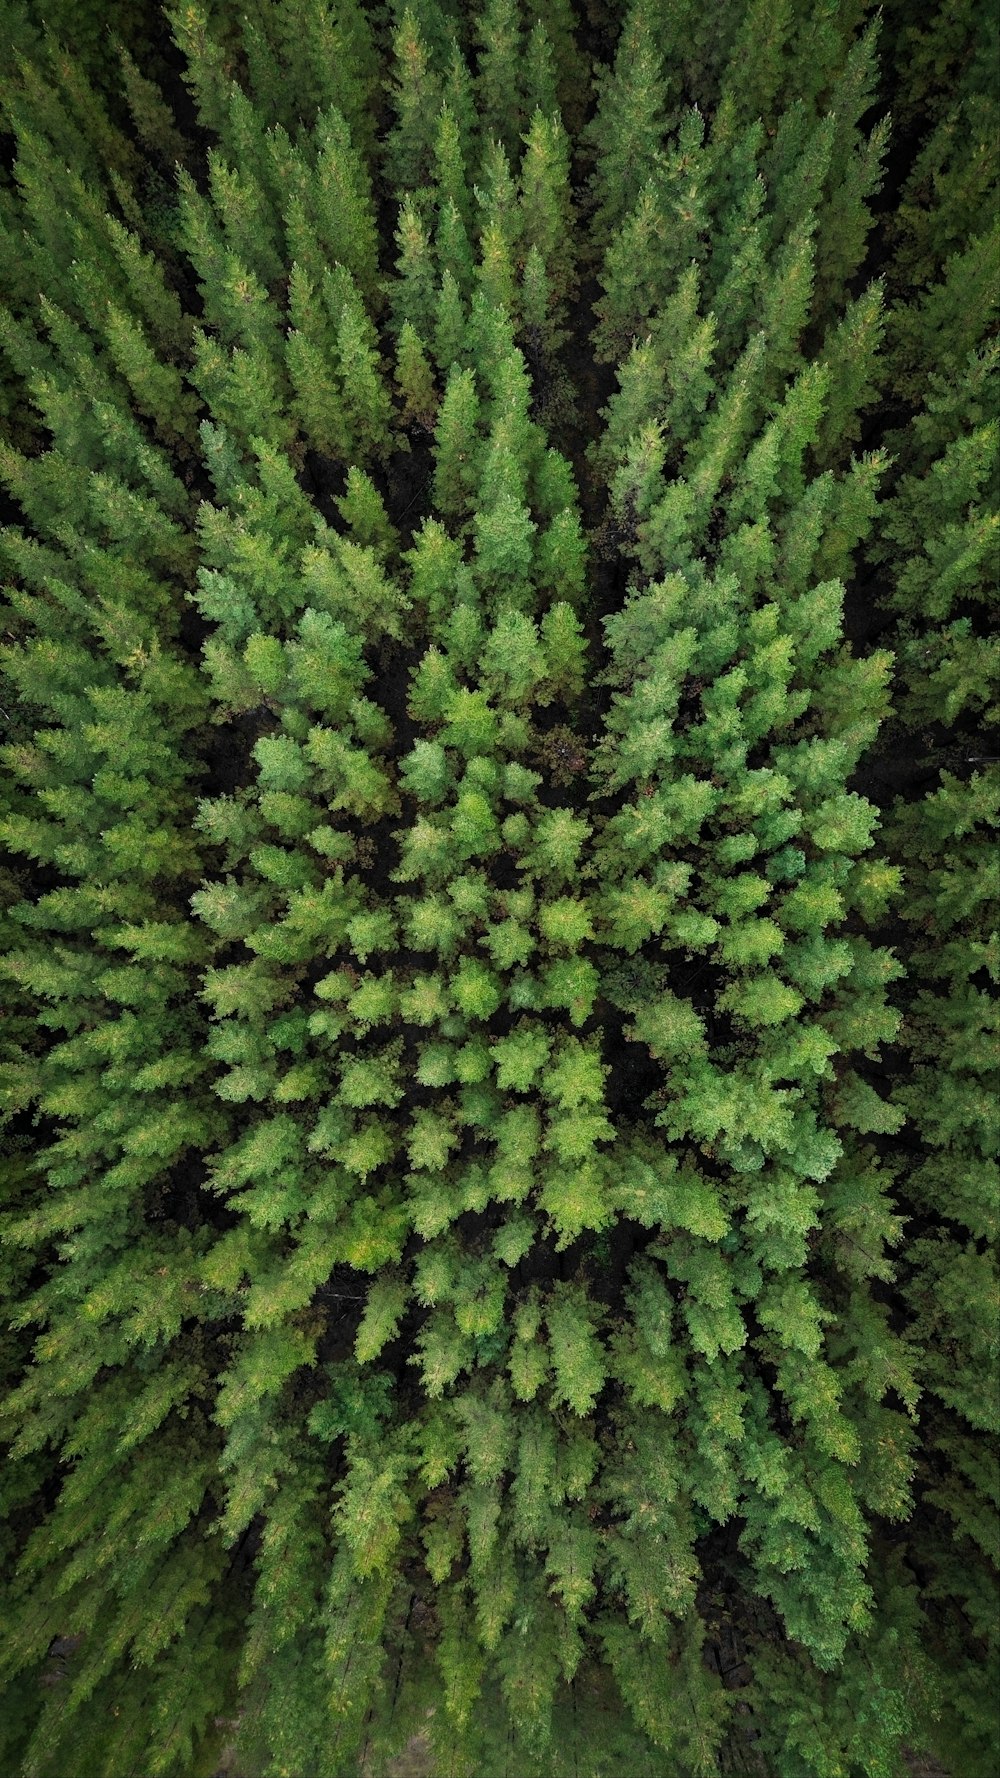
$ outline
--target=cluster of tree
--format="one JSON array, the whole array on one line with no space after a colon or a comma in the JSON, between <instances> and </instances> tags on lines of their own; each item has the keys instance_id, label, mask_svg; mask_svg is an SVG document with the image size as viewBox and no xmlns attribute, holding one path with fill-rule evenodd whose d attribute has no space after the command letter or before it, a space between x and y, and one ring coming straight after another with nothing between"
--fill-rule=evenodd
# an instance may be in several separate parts
<instances>
[{"instance_id":1,"label":"cluster of tree","mask_svg":"<svg viewBox=\"0 0 1000 1778\"><path fill-rule=\"evenodd\" d=\"M922 1399L917 1499L907 1554L921 1580L923 1635L942 1678L937 1746L953 1771L987 1772L996 1758L996 1698L1000 1682L1000 1613L997 1596L1000 1508L997 1240L1000 1235L997 982L1000 792L995 693L1000 665L996 628L1000 517L997 318L1000 301L996 68L1000 31L992 16L968 21L959 14L901 34L900 51L908 65L900 96L902 113L921 111L924 135L901 193L890 273L896 298L887 343L886 385L901 416L887 435L897 474L871 554L882 582L886 628L896 653L895 711L889 744L915 760L917 783L887 803L884 845L903 870L900 944L907 968L896 1101L907 1116L896 1189L909 1222L905 1261L900 1271Z\"/></svg>"},{"instance_id":2,"label":"cluster of tree","mask_svg":"<svg viewBox=\"0 0 1000 1778\"><path fill-rule=\"evenodd\" d=\"M123 10L114 52L65 6L49 31L11 0L0 98L14 158L0 185L4 618L0 916L6 989L2 1243L5 1621L0 1759L25 1774L207 1773L230 1741L245 1778L384 1771L417 1734L440 1775L898 1774L907 1743L992 1772L997 1661L995 845L1000 789L987 733L997 521L995 134L991 27L972 1L878 24L861 0L600 3L278 0ZM907 146L885 203L890 98ZM875 607L878 648L853 608Z\"/></svg>"}]
</instances>

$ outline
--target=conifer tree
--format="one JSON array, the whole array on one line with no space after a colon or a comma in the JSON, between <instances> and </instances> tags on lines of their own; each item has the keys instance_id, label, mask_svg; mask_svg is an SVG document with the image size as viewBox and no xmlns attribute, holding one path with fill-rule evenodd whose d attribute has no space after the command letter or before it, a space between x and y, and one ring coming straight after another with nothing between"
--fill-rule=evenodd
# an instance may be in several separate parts
<instances>
[{"instance_id":1,"label":"conifer tree","mask_svg":"<svg viewBox=\"0 0 1000 1778\"><path fill-rule=\"evenodd\" d=\"M428 47L422 35L417 13L409 7L402 13L393 36L394 75L390 89L396 120L386 144L386 170L391 187L396 190L419 192L430 184L434 158L435 123L441 98L441 79L432 66Z\"/></svg>"},{"instance_id":2,"label":"conifer tree","mask_svg":"<svg viewBox=\"0 0 1000 1778\"><path fill-rule=\"evenodd\" d=\"M521 137L527 122L523 83L523 50L517 0L486 0L476 27L479 46L477 94L482 113L485 140L500 142L512 164L518 159Z\"/></svg>"},{"instance_id":3,"label":"conifer tree","mask_svg":"<svg viewBox=\"0 0 1000 1778\"><path fill-rule=\"evenodd\" d=\"M540 110L535 112L529 124L521 170L522 251L535 249L543 262L557 311L574 293L572 250L573 227L569 183L569 145L565 132L557 119L544 117Z\"/></svg>"},{"instance_id":4,"label":"conifer tree","mask_svg":"<svg viewBox=\"0 0 1000 1778\"><path fill-rule=\"evenodd\" d=\"M590 130L597 163L591 186L595 208L591 224L591 237L600 242L633 208L645 184L658 169L660 150L667 124L661 46L657 40L655 10L641 0L636 0L626 14L617 45L614 65L597 78L598 110Z\"/></svg>"}]
</instances>

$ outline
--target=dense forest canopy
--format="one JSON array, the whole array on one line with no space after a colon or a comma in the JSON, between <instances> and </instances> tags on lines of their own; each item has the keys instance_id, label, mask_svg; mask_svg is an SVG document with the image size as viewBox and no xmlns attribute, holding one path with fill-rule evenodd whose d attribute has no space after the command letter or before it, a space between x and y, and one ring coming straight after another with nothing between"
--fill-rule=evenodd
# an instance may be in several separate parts
<instances>
[{"instance_id":1,"label":"dense forest canopy","mask_svg":"<svg viewBox=\"0 0 1000 1778\"><path fill-rule=\"evenodd\" d=\"M3 1597L0 1769L28 1778L891 1778L918 1769L993 1778L1000 1760L997 761L999 19L983 0L533 0L179 0L174 4L0 1L0 519L0 975Z\"/></svg>"}]
</instances>

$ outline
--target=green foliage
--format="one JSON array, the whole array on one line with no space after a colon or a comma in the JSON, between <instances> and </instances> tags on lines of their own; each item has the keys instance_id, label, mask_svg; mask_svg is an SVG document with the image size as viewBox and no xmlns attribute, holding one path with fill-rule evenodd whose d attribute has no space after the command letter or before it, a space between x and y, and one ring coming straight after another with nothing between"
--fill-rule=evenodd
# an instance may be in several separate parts
<instances>
[{"instance_id":1,"label":"green foliage","mask_svg":"<svg viewBox=\"0 0 1000 1778\"><path fill-rule=\"evenodd\" d=\"M494 1044L492 1050L497 1070L498 1083L502 1089L511 1089L523 1094L529 1091L539 1071L548 1059L551 1041L544 1031L525 1022L518 1031Z\"/></svg>"},{"instance_id":2,"label":"green foliage","mask_svg":"<svg viewBox=\"0 0 1000 1778\"><path fill-rule=\"evenodd\" d=\"M2 1389L5 1476L1 1766L27 1774L354 1774L420 1758L453 1778L897 1774L907 1747L976 1778L997 1768L997 1026L995 680L997 30L974 7L831 4L651 4L282 0L117 10L113 50L94 9L54 1L43 22L14 0L0 85L8 167L0 183L3 773L0 831ZM891 111L892 185L877 205Z\"/></svg>"}]
</instances>

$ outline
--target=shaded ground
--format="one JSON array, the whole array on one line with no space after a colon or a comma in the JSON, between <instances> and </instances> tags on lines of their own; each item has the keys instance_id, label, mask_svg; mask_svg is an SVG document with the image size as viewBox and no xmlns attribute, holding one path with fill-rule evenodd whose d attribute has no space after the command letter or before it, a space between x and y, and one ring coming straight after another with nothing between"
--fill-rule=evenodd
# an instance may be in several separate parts
<instances>
[{"instance_id":1,"label":"shaded ground","mask_svg":"<svg viewBox=\"0 0 1000 1778\"><path fill-rule=\"evenodd\" d=\"M366 1764L359 1773L359 1778L437 1778L433 1767L431 1751L426 1736L420 1735L412 1739L405 1750L382 1772ZM933 1759L904 1750L904 1759L913 1778L954 1778ZM729 1765L727 1769L733 1773L746 1772L756 1778L767 1778L760 1765L754 1762L752 1754L748 1751L749 1763L742 1765ZM224 1758L214 1778L242 1778L235 1766Z\"/></svg>"},{"instance_id":2,"label":"shaded ground","mask_svg":"<svg viewBox=\"0 0 1000 1778\"><path fill-rule=\"evenodd\" d=\"M404 1752L389 1767L386 1778L434 1778L430 1747L426 1737L422 1735L413 1738ZM378 1774L372 1773L370 1778L378 1778Z\"/></svg>"}]
</instances>

